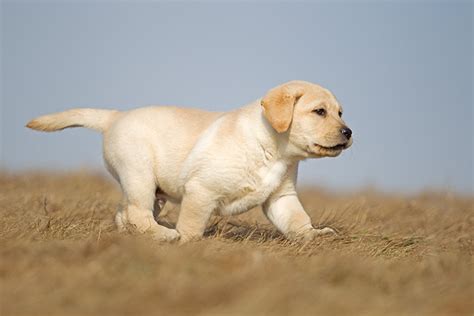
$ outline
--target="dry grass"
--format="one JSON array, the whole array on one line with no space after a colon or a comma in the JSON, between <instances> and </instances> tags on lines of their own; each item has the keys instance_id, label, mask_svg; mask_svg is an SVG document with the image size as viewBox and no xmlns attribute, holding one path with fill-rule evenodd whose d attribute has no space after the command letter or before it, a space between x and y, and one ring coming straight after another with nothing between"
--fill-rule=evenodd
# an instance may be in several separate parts
<instances>
[{"instance_id":1,"label":"dry grass","mask_svg":"<svg viewBox=\"0 0 474 316\"><path fill-rule=\"evenodd\" d=\"M291 243L283 239L263 217L258 210L233 218L214 218L204 240L180 246L153 242L146 236L130 236L115 232L112 217L120 197L117 186L101 176L87 173L63 174L0 174L0 247L1 315L309 315L474 315L473 255L474 221L473 198L455 196L447 193L428 193L411 196L386 195L369 191L335 195L319 190L302 192L302 201L316 224L329 224L339 231L339 237L326 237L307 244ZM175 214L171 214L169 221L173 222Z\"/></svg>"}]
</instances>

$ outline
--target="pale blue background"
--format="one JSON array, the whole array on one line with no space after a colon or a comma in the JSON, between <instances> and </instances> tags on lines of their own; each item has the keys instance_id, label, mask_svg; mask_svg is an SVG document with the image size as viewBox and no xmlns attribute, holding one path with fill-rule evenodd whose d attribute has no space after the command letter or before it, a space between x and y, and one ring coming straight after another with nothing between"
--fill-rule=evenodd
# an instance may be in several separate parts
<instances>
[{"instance_id":1,"label":"pale blue background","mask_svg":"<svg viewBox=\"0 0 474 316\"><path fill-rule=\"evenodd\" d=\"M44 168L65 170L83 167L102 168L101 141L99 134L83 129L71 129L61 133L45 134L30 131L23 127L28 120L38 115L74 107L96 107L125 109L152 104L175 104L215 110L232 109L255 99L277 84L294 79L301 79L319 83L333 91L345 107L345 118L354 132L355 142L352 148L337 159L310 160L302 164L300 180L305 183L321 185L334 189L353 189L372 184L382 190L415 191L431 188L473 192L473 80L473 2L320 2L261 4L205 2L201 3L133 2L6 2L2 3L2 97L1 160L2 168L16 170Z\"/></svg>"}]
</instances>

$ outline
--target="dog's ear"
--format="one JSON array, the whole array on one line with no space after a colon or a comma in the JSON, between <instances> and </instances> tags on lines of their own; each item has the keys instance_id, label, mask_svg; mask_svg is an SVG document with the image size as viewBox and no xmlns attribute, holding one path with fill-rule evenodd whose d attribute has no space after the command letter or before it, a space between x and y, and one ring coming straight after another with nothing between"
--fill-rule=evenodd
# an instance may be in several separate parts
<instances>
[{"instance_id":1,"label":"dog's ear","mask_svg":"<svg viewBox=\"0 0 474 316\"><path fill-rule=\"evenodd\" d=\"M291 82L274 88L267 93L261 101L261 105L263 108L263 113L266 118L274 129L279 133L287 131L292 121L294 106L299 98L304 94L304 86L299 83Z\"/></svg>"}]
</instances>

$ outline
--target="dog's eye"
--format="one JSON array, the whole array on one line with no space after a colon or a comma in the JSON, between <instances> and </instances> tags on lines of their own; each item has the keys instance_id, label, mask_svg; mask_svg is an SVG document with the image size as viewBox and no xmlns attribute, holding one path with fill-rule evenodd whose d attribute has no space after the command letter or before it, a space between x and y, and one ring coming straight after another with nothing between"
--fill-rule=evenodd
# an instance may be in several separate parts
<instances>
[{"instance_id":1,"label":"dog's eye","mask_svg":"<svg viewBox=\"0 0 474 316\"><path fill-rule=\"evenodd\" d=\"M313 110L313 113L314 111L317 115L321 116L325 116L326 114L326 110L322 108L318 109Z\"/></svg>"},{"instance_id":2,"label":"dog's eye","mask_svg":"<svg viewBox=\"0 0 474 316\"><path fill-rule=\"evenodd\" d=\"M342 112L340 111L338 113L340 118L341 116L342 118Z\"/></svg>"}]
</instances>

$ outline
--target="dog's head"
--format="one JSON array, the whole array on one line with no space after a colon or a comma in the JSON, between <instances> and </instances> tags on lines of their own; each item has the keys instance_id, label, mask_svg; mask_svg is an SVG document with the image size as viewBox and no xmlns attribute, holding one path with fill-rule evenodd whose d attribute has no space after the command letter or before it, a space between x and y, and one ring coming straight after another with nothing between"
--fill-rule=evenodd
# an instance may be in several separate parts
<instances>
[{"instance_id":1,"label":"dog's head","mask_svg":"<svg viewBox=\"0 0 474 316\"><path fill-rule=\"evenodd\" d=\"M342 108L332 93L318 85L302 81L291 81L269 91L261 102L264 115L274 129L280 134L287 133L289 142L296 147L308 157L336 157L345 149L351 146L353 139L351 130L342 119Z\"/></svg>"}]
</instances>

